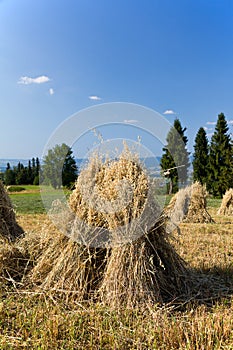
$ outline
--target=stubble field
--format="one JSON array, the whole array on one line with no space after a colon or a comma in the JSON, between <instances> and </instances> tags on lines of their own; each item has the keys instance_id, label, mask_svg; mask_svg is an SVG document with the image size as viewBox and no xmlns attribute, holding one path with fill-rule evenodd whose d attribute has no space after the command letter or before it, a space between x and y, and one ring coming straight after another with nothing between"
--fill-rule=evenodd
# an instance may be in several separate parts
<instances>
[{"instance_id":1,"label":"stubble field","mask_svg":"<svg viewBox=\"0 0 233 350\"><path fill-rule=\"evenodd\" d=\"M216 223L204 224L180 224L180 233L175 233L171 241L177 251L189 265L192 271L190 279L195 277L195 286L188 296L180 300L175 300L171 303L158 306L147 306L133 310L121 308L115 310L105 307L99 303L82 303L60 300L49 293L15 289L14 288L2 294L0 306L0 349L7 349L129 349L201 349L205 350L222 349L233 349L233 230L233 217L217 216L217 210L220 205L221 200L208 199L208 209ZM22 195L17 194L17 220L26 232L40 232L43 225L49 223L46 214L37 210L38 204L37 200L33 213L33 205L28 213L20 209L20 195L22 207L25 199Z\"/></svg>"}]
</instances>

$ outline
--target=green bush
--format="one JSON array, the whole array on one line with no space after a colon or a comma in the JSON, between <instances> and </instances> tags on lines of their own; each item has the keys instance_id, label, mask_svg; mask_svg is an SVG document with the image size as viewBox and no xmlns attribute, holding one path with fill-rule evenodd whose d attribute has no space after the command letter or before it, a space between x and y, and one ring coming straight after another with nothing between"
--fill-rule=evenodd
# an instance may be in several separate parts
<instances>
[{"instance_id":1,"label":"green bush","mask_svg":"<svg viewBox=\"0 0 233 350\"><path fill-rule=\"evenodd\" d=\"M25 190L25 188L20 186L8 186L7 188L8 192L20 192Z\"/></svg>"}]
</instances>

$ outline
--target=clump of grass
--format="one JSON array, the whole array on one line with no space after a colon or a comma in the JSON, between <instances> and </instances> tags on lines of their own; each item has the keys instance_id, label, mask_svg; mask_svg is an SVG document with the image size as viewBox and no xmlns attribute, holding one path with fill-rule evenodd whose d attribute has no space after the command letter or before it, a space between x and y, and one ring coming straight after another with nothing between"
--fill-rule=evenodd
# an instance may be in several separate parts
<instances>
[{"instance_id":1,"label":"clump of grass","mask_svg":"<svg viewBox=\"0 0 233 350\"><path fill-rule=\"evenodd\" d=\"M221 204L221 205L218 211L218 215L229 215L229 216L233 215L233 190L232 188L228 190L227 190L223 197Z\"/></svg>"},{"instance_id":2,"label":"clump of grass","mask_svg":"<svg viewBox=\"0 0 233 350\"><path fill-rule=\"evenodd\" d=\"M24 233L22 228L18 225L12 203L6 191L2 182L0 180L0 235L6 238L9 242L13 242L14 241Z\"/></svg>"}]
</instances>

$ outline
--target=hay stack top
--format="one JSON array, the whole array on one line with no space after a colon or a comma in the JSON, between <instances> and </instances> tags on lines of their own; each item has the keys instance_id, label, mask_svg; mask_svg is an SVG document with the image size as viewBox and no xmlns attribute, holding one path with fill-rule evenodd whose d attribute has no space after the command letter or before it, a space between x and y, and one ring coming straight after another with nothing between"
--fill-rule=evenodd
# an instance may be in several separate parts
<instances>
[{"instance_id":1,"label":"hay stack top","mask_svg":"<svg viewBox=\"0 0 233 350\"><path fill-rule=\"evenodd\" d=\"M137 160L125 152L116 160L107 160L103 161L97 157L91 159L86 168L82 170L79 176L74 190L70 197L70 206L80 219L84 220L89 226L103 227L111 230L123 225L127 224L132 220L139 217L144 208L147 197L149 185L149 180L144 170Z\"/></svg>"}]
</instances>

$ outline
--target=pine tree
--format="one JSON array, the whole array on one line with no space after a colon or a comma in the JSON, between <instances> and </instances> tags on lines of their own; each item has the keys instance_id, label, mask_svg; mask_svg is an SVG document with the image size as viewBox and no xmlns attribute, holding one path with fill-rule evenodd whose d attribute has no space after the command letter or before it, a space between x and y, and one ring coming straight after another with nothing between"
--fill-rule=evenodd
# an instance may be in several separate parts
<instances>
[{"instance_id":1,"label":"pine tree","mask_svg":"<svg viewBox=\"0 0 233 350\"><path fill-rule=\"evenodd\" d=\"M229 128L228 127L227 122L223 113L218 115L217 125L216 123L215 131L211 139L210 149L209 156L209 168L207 186L208 191L214 195L222 197L226 190L233 187L233 149L230 136L228 133Z\"/></svg>"},{"instance_id":2,"label":"pine tree","mask_svg":"<svg viewBox=\"0 0 233 350\"><path fill-rule=\"evenodd\" d=\"M187 128L182 128L181 124L179 119L175 119L174 124L167 136L167 145L163 149L164 153L161 159L160 165L163 170L165 175L169 180L168 190L167 188L168 193L175 193L178 189L180 184L186 184L188 176L189 158L189 153L186 148L188 140L184 134Z\"/></svg>"},{"instance_id":3,"label":"pine tree","mask_svg":"<svg viewBox=\"0 0 233 350\"><path fill-rule=\"evenodd\" d=\"M3 176L4 181L7 186L12 185L16 184L15 183L15 179L16 175L13 169L12 170L9 162L7 164L6 170Z\"/></svg>"},{"instance_id":4,"label":"pine tree","mask_svg":"<svg viewBox=\"0 0 233 350\"><path fill-rule=\"evenodd\" d=\"M208 167L209 156L208 141L206 133L203 127L201 127L198 131L196 135L194 147L193 162L193 180L195 181L199 181L202 185L207 183Z\"/></svg>"}]
</instances>

